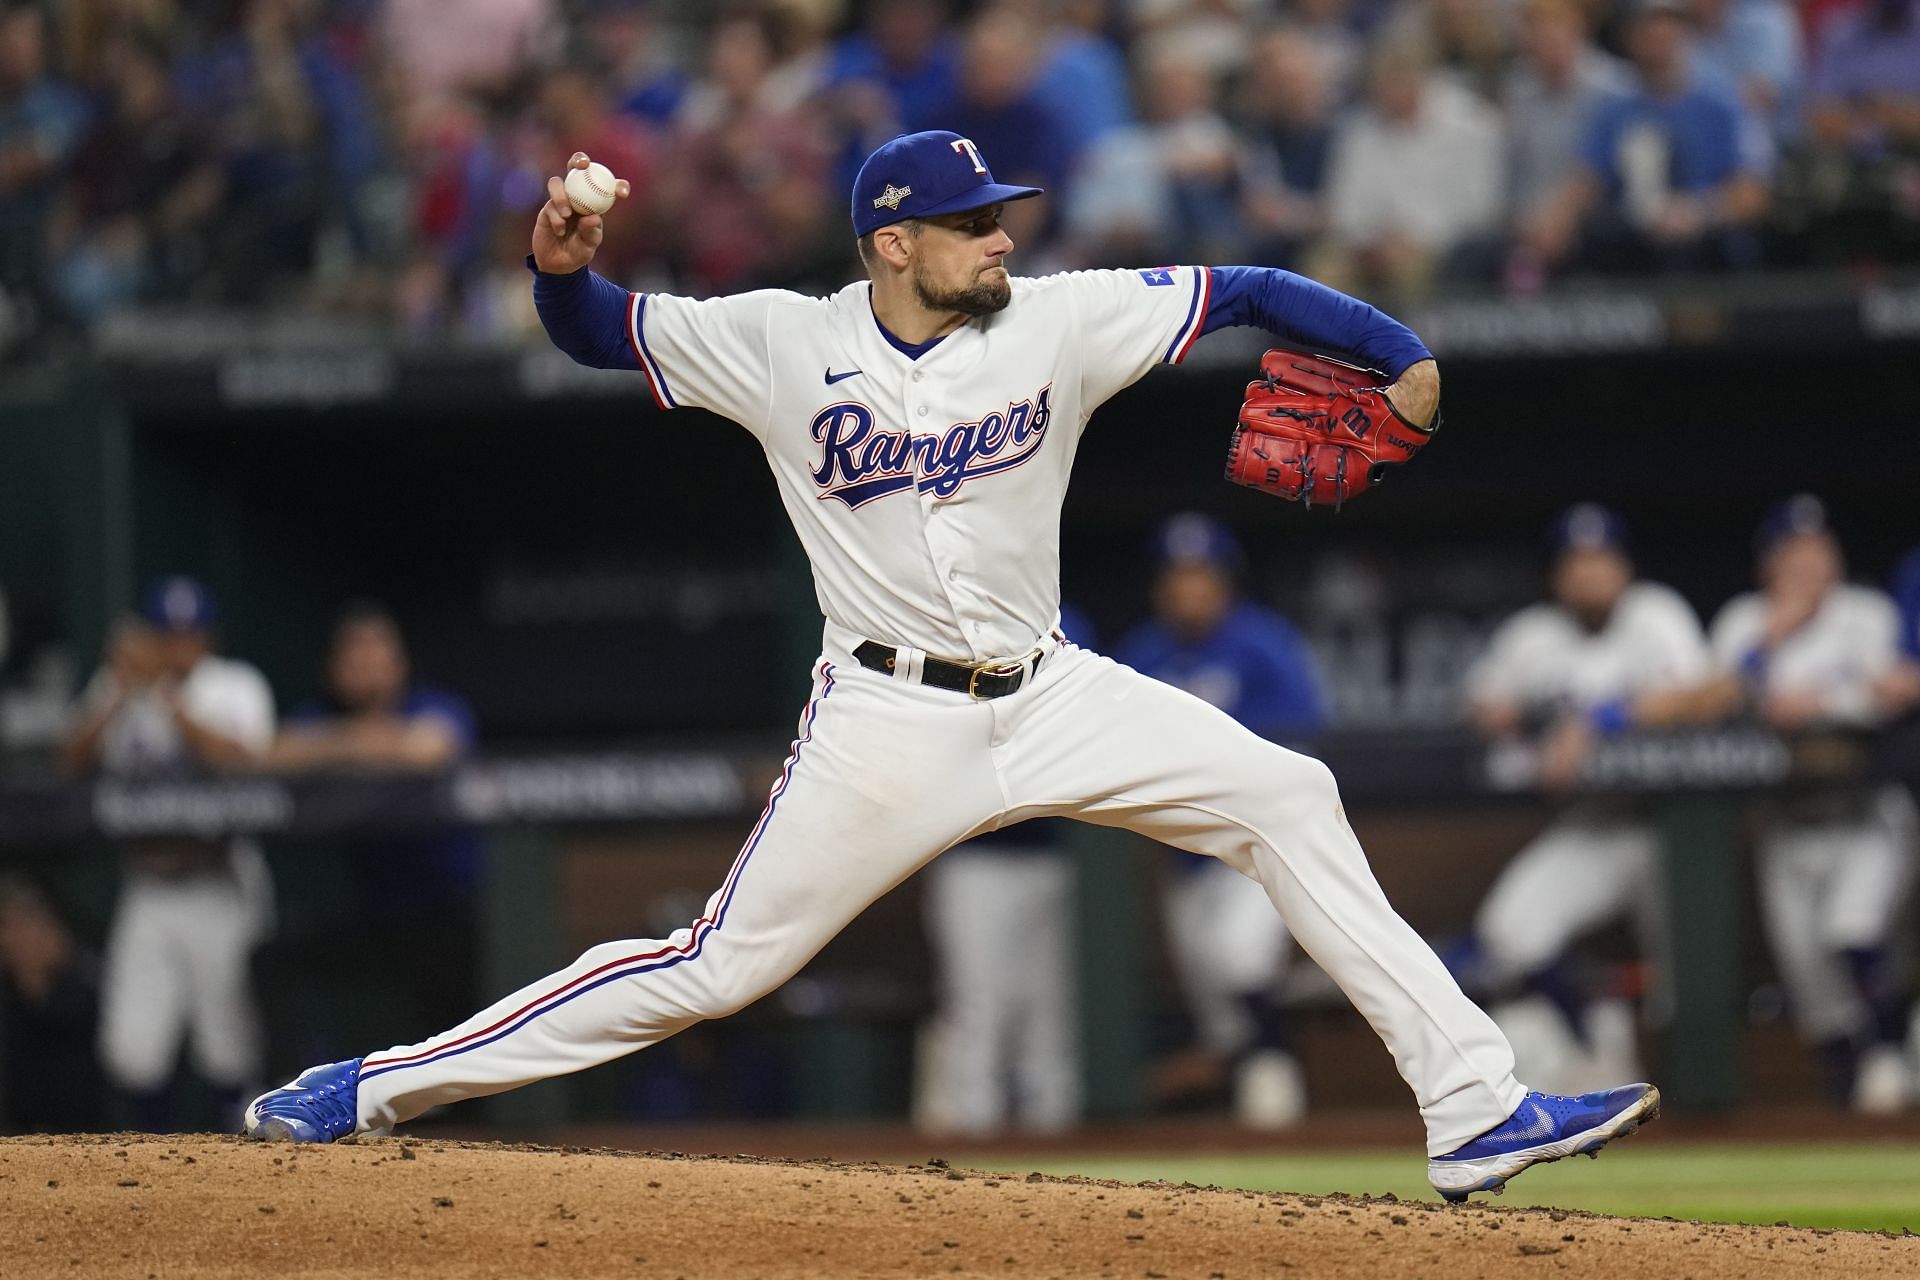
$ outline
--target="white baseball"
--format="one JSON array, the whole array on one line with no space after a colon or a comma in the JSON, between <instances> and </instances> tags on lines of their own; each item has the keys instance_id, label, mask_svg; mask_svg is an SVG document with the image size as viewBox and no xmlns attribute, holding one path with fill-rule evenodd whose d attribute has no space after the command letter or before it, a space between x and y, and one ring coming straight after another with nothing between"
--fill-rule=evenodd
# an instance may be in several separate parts
<instances>
[{"instance_id":1,"label":"white baseball","mask_svg":"<svg viewBox=\"0 0 1920 1280\"><path fill-rule=\"evenodd\" d=\"M584 168L568 170L564 182L565 190L574 211L579 214L594 214L603 213L612 207L616 200L615 177L606 166L597 162L592 162Z\"/></svg>"}]
</instances>

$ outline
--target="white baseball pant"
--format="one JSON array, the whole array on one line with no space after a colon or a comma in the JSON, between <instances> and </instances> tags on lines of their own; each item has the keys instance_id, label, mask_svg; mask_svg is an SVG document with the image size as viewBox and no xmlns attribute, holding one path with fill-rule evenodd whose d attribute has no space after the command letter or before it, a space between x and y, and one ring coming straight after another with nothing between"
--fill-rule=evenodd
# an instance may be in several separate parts
<instances>
[{"instance_id":1,"label":"white baseball pant","mask_svg":"<svg viewBox=\"0 0 1920 1280\"><path fill-rule=\"evenodd\" d=\"M1081 1110L1081 1063L1074 945L1073 861L1059 848L1018 849L997 845L953 851L927 870L924 907L936 970L939 1059L936 1077L943 1123L962 1134L987 1135L1003 1129L1011 1118L1030 1132L1058 1131L1078 1122Z\"/></svg>"},{"instance_id":2,"label":"white baseball pant","mask_svg":"<svg viewBox=\"0 0 1920 1280\"><path fill-rule=\"evenodd\" d=\"M271 875L257 846L236 841L225 866L172 877L130 869L123 883L103 954L99 1048L103 1066L117 1087L142 1094L159 1090L173 1079L184 1037L196 1072L217 1087L239 1089L258 1084L263 1069L264 1037L250 977L251 953L272 930L273 911Z\"/></svg>"},{"instance_id":3,"label":"white baseball pant","mask_svg":"<svg viewBox=\"0 0 1920 1280\"><path fill-rule=\"evenodd\" d=\"M1660 880L1661 837L1657 828L1645 822L1570 817L1554 823L1515 855L1502 871L1476 915L1475 932L1495 982L1515 981L1551 963L1581 936L1623 916L1632 917L1645 954L1653 958L1665 953L1662 925L1665 895Z\"/></svg>"},{"instance_id":4,"label":"white baseball pant","mask_svg":"<svg viewBox=\"0 0 1920 1280\"><path fill-rule=\"evenodd\" d=\"M1171 868L1162 903L1162 920L1174 973L1193 1017L1198 1042L1215 1053L1232 1056L1245 1048L1257 1033L1244 999L1275 989L1283 975L1291 944L1285 922L1253 884L1223 863L1211 862L1198 868Z\"/></svg>"},{"instance_id":5,"label":"white baseball pant","mask_svg":"<svg viewBox=\"0 0 1920 1280\"><path fill-rule=\"evenodd\" d=\"M984 702L918 684L861 669L850 653L858 638L830 624L797 741L759 822L702 918L666 939L603 944L439 1036L370 1055L363 1062L357 1099L362 1130L392 1126L436 1105L495 1093L618 1058L700 1021L733 1013L789 979L861 910L959 840L1017 818L1061 815L1126 829L1224 862L1259 882L1305 951L1331 975L1384 1041L1424 1115L1430 1154L1444 1154L1508 1118L1524 1096L1505 1037L1461 991L1425 942L1390 907L1346 821L1331 772L1319 762L1264 741L1209 704L1083 649L1043 640L1044 664L1026 689Z\"/></svg>"},{"instance_id":6,"label":"white baseball pant","mask_svg":"<svg viewBox=\"0 0 1920 1280\"><path fill-rule=\"evenodd\" d=\"M1903 788L1887 788L1875 797L1871 810L1856 817L1816 822L1776 820L1764 831L1759 848L1759 897L1769 942L1799 1033L1812 1044L1857 1034L1871 1018L1843 954L1848 950L1885 947L1906 900L1914 873L1912 802Z\"/></svg>"}]
</instances>

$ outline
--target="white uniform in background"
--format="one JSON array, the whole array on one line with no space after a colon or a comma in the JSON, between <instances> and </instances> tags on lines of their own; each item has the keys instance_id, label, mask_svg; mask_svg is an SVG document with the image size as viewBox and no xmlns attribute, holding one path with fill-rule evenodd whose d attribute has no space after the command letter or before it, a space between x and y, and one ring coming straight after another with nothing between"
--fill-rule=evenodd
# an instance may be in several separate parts
<instances>
[{"instance_id":1,"label":"white uniform in background","mask_svg":"<svg viewBox=\"0 0 1920 1280\"><path fill-rule=\"evenodd\" d=\"M750 1003L785 981L870 903L955 842L1027 817L1066 816L1124 828L1225 862L1261 884L1303 948L1337 981L1385 1042L1423 1111L1431 1154L1444 1155L1509 1118L1524 1099L1505 1039L1379 890L1324 765L1264 741L1205 703L1053 636L1059 605L1059 517L1075 453L1093 410L1158 363L1178 361L1204 324L1210 273L1199 267L1014 278L1006 310L971 321L913 360L882 335L863 280L821 300L772 290L703 301L636 295L628 309L628 338L661 404L703 406L744 426L763 446L787 512L809 556L826 628L792 754L742 852L702 918L666 939L606 943L446 1032L366 1056L357 1073L360 1130L402 1123L435 1105L489 1094L611 1060ZM986 701L920 683L926 657L1002 662L1029 674L1016 693ZM866 640L897 649L891 669L868 670L853 653ZM637 423L640 431L713 430L706 422ZM638 485L689 483L687 476L640 475Z\"/></svg>"},{"instance_id":2,"label":"white uniform in background","mask_svg":"<svg viewBox=\"0 0 1920 1280\"><path fill-rule=\"evenodd\" d=\"M239 1090L257 1082L263 1068L263 1034L248 972L253 949L271 931L274 913L271 879L257 843L237 838L214 850L184 842L133 846L123 856L124 875L105 949L101 999L100 1044L103 1064L116 1085L134 1093L153 1093L173 1080L184 1037L196 1072L217 1088ZM183 711L199 725L262 753L272 740L275 721L272 694L263 675L246 663L211 655L202 658L178 688ZM109 778L175 777L191 769L193 757L160 693L149 689L130 697L105 728L101 744L101 771ZM113 698L113 675L102 670L83 695L88 706L99 707Z\"/></svg>"},{"instance_id":3,"label":"white uniform in background","mask_svg":"<svg viewBox=\"0 0 1920 1280\"><path fill-rule=\"evenodd\" d=\"M1056 1132L1074 1126L1081 1117L1082 1094L1073 859L1054 822L1024 823L998 837L974 841L949 852L928 869L923 890L926 925L936 967L937 1014L922 1043L921 1084L915 1099L916 1123L927 1130L986 1137L1010 1126L1032 1132Z\"/></svg>"},{"instance_id":4,"label":"white uniform in background","mask_svg":"<svg viewBox=\"0 0 1920 1280\"><path fill-rule=\"evenodd\" d=\"M1912 802L1904 787L1849 788L1781 798L1759 844L1760 907L1777 967L1801 1035L1815 1045L1860 1036L1871 1017L1844 959L1846 951L1885 948L1906 900L1914 869ZM1817 692L1827 726L1869 728L1881 722L1871 685L1897 663L1898 613L1891 599L1880 591L1851 585L1833 587L1810 620L1776 647L1764 669L1765 692ZM1754 593L1734 598L1718 615L1710 632L1715 659L1727 672L1738 672L1764 636L1768 609L1765 596Z\"/></svg>"},{"instance_id":5,"label":"white uniform in background","mask_svg":"<svg viewBox=\"0 0 1920 1280\"><path fill-rule=\"evenodd\" d=\"M1665 951L1660 832L1643 811L1628 803L1583 802L1572 805L1506 865L1475 917L1475 935L1490 982L1511 985L1555 962L1581 935L1626 916L1635 923L1644 955L1658 959ZM1626 587L1602 630L1590 631L1557 602L1532 605L1502 623L1468 677L1469 698L1476 704L1501 702L1537 715L1588 715L1601 706L1642 694L1698 684L1711 668L1706 639L1693 608L1669 587L1640 580ZM1633 1077L1634 1023L1617 1006L1597 1005L1589 1010L1590 1061L1569 1059L1572 1044L1547 1026L1524 1033L1499 1009L1496 1016L1513 1037L1522 1072L1545 1088L1593 1088L1620 1071Z\"/></svg>"}]
</instances>

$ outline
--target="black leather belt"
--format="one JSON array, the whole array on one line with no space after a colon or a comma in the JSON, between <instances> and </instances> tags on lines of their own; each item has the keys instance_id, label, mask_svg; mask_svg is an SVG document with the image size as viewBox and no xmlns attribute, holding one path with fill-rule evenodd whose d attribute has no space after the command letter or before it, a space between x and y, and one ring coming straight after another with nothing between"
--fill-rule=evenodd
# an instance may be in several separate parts
<instances>
[{"instance_id":1,"label":"black leather belt","mask_svg":"<svg viewBox=\"0 0 1920 1280\"><path fill-rule=\"evenodd\" d=\"M1030 672L1036 674L1046 655L1045 651L1036 649L1030 661L1009 664L995 663L972 665L953 662L928 655L923 659L920 682L925 685L965 694L977 700L989 700L1015 693L1024 686ZM865 639L853 648L852 653L864 668L887 675L894 674L898 657L897 649Z\"/></svg>"}]
</instances>

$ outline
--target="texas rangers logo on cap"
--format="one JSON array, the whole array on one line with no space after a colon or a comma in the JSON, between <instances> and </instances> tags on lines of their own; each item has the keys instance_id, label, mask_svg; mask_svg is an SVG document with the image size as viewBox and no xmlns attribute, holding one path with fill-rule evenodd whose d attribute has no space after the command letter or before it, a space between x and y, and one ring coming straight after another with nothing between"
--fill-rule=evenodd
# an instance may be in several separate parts
<instances>
[{"instance_id":1,"label":"texas rangers logo on cap","mask_svg":"<svg viewBox=\"0 0 1920 1280\"><path fill-rule=\"evenodd\" d=\"M855 236L864 236L879 228L908 219L962 212L1042 194L1042 188L996 183L975 142L949 131L927 131L897 137L870 154L856 178L852 195L852 219Z\"/></svg>"}]
</instances>

